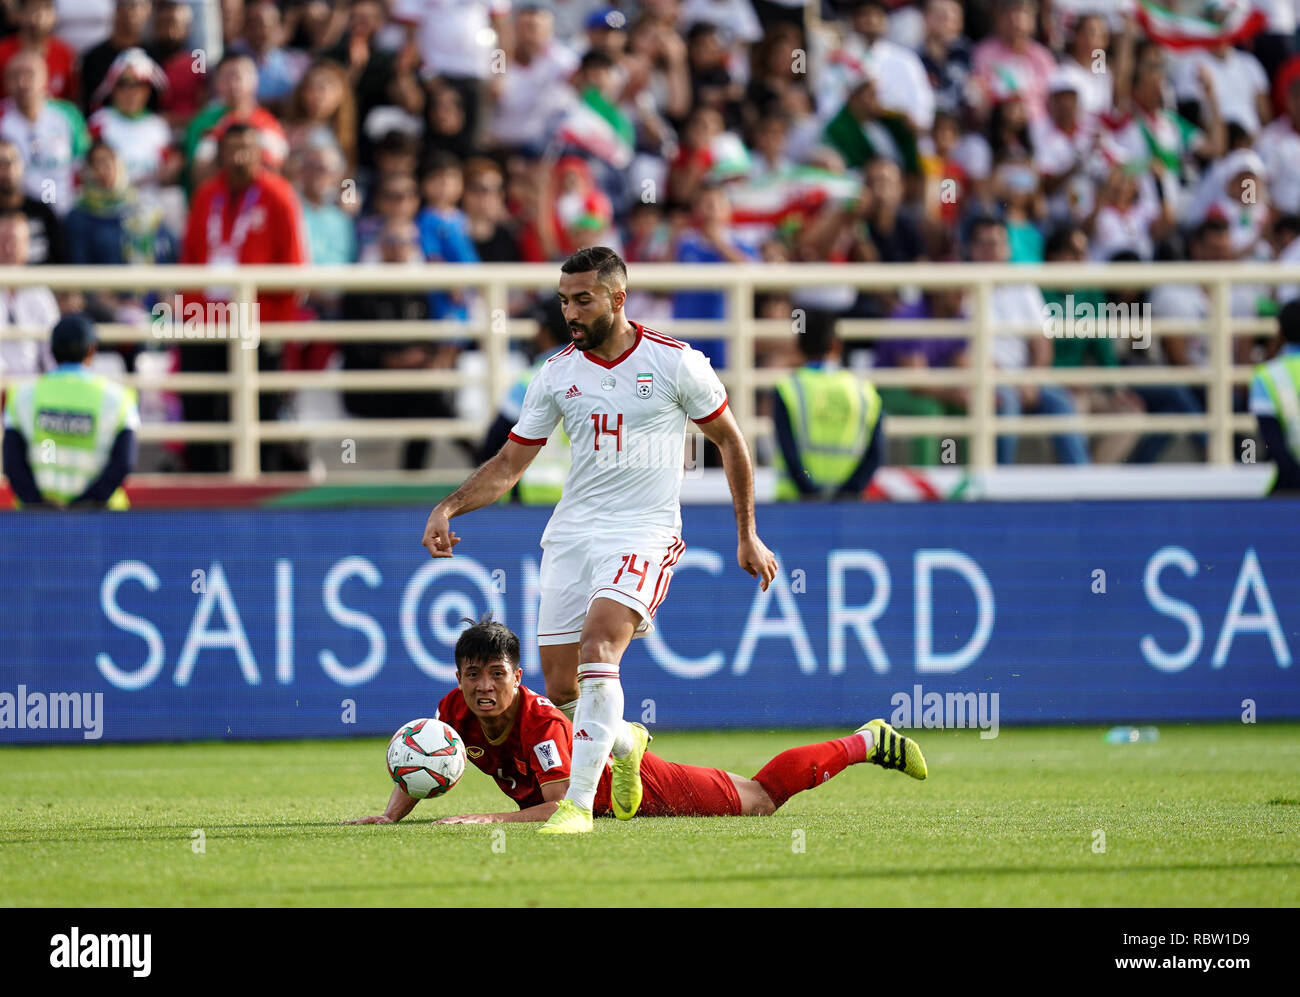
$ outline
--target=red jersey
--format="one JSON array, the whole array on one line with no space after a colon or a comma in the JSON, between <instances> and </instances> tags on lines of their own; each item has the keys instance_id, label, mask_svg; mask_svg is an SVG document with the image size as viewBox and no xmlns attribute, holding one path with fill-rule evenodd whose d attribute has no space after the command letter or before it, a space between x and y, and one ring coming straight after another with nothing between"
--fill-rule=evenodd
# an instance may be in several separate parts
<instances>
[{"instance_id":1,"label":"red jersey","mask_svg":"<svg viewBox=\"0 0 1300 997\"><path fill-rule=\"evenodd\" d=\"M470 762L493 778L501 790L523 809L545 803L541 788L550 783L570 780L572 724L550 701L521 685L518 693L520 704L513 724L505 736L494 743L487 739L478 719L470 711L459 688L454 689L440 701L436 717L454 728L463 738ZM641 768L644 795L639 814L643 816L704 816L739 815L742 803L731 779L724 771L668 762L646 752ZM593 803L594 815L610 813L610 767L608 761L600 778Z\"/></svg>"},{"instance_id":2,"label":"red jersey","mask_svg":"<svg viewBox=\"0 0 1300 997\"><path fill-rule=\"evenodd\" d=\"M300 203L294 190L283 177L263 169L241 195L230 191L222 174L218 173L199 187L192 201L182 255L183 263L302 264L307 262L305 231ZM259 295L260 316L263 321L287 321L295 317L294 292L266 292Z\"/></svg>"}]
</instances>

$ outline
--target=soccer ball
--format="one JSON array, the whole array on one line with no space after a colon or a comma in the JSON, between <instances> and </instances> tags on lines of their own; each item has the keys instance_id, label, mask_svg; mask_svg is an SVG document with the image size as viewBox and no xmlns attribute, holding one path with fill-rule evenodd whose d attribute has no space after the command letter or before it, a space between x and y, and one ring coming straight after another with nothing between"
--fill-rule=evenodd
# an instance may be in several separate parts
<instances>
[{"instance_id":1,"label":"soccer ball","mask_svg":"<svg viewBox=\"0 0 1300 997\"><path fill-rule=\"evenodd\" d=\"M439 796L453 789L463 775L466 764L466 752L462 738L453 728L437 719L424 718L412 721L398 730L391 739L387 751L387 767L392 780L413 798L421 799Z\"/></svg>"}]
</instances>

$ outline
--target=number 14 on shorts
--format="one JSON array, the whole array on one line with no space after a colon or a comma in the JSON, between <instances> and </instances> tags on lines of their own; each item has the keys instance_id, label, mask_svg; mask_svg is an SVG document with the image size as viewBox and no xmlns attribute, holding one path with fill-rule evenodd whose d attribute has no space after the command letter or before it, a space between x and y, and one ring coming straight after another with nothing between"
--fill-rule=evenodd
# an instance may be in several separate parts
<instances>
[{"instance_id":1,"label":"number 14 on shorts","mask_svg":"<svg viewBox=\"0 0 1300 997\"><path fill-rule=\"evenodd\" d=\"M640 592L645 583L650 566L650 560L644 559L642 565L638 570L637 563L637 556L633 554L624 554L622 558L622 564L613 580L613 585L618 585L625 571L640 578L636 590Z\"/></svg>"}]
</instances>

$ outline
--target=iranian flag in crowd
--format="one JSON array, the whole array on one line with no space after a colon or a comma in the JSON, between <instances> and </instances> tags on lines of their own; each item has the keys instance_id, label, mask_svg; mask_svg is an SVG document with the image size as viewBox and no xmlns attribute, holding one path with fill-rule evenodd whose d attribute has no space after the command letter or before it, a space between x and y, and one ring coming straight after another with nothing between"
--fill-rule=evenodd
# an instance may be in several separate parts
<instances>
[{"instance_id":1,"label":"iranian flag in crowd","mask_svg":"<svg viewBox=\"0 0 1300 997\"><path fill-rule=\"evenodd\" d=\"M625 169L631 164L635 147L635 129L628 117L594 88L587 89L579 100L572 105L560 123L558 136L562 141L579 148L616 169Z\"/></svg>"},{"instance_id":2,"label":"iranian flag in crowd","mask_svg":"<svg viewBox=\"0 0 1300 997\"><path fill-rule=\"evenodd\" d=\"M732 209L733 223L737 225L780 225L788 221L805 219L820 210L828 201L853 199L859 195L860 182L857 178L810 167L800 167L786 169L755 179L729 184L727 190Z\"/></svg>"},{"instance_id":3,"label":"iranian flag in crowd","mask_svg":"<svg viewBox=\"0 0 1300 997\"><path fill-rule=\"evenodd\" d=\"M1176 49L1209 48L1221 44L1234 44L1252 38L1266 27L1266 18L1262 12L1254 8L1251 0L1138 0L1137 13L1140 24L1150 38L1165 47Z\"/></svg>"}]
</instances>

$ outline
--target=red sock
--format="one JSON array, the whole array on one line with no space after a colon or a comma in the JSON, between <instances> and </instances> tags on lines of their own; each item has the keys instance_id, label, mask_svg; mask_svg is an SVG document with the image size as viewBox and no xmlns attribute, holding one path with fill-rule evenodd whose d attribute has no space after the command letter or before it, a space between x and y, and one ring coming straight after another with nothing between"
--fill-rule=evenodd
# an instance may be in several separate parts
<instances>
[{"instance_id":1,"label":"red sock","mask_svg":"<svg viewBox=\"0 0 1300 997\"><path fill-rule=\"evenodd\" d=\"M855 735L788 750L773 758L754 778L768 794L777 809L792 796L802 791L814 788L839 773L848 765L866 761L866 744L863 736Z\"/></svg>"}]
</instances>

